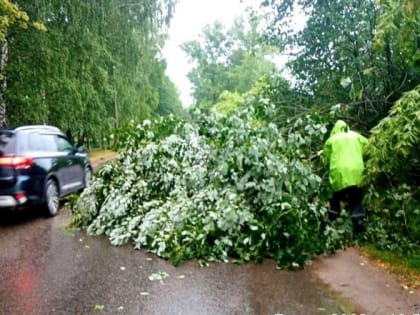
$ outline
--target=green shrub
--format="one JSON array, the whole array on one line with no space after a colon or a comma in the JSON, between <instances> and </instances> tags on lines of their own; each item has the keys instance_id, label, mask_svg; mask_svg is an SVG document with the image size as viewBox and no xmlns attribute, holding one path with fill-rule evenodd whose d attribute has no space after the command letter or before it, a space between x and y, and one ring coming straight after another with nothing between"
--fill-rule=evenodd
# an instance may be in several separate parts
<instances>
[{"instance_id":1,"label":"green shrub","mask_svg":"<svg viewBox=\"0 0 420 315\"><path fill-rule=\"evenodd\" d=\"M372 131L368 148L367 174L366 181L371 188L366 199L369 206L370 217L365 239L370 242L376 243L380 248L400 251L409 250L414 246L418 246L420 238L420 156L419 152L420 142L420 85L413 90L407 93L399 100L392 107L389 115L378 124Z\"/></svg>"},{"instance_id":2,"label":"green shrub","mask_svg":"<svg viewBox=\"0 0 420 315\"><path fill-rule=\"evenodd\" d=\"M288 129L281 129L274 124L257 121L253 108L239 108L228 116L215 113L197 118L194 124L170 121L171 133L157 134L160 125L168 126L167 122L147 122L127 128L120 138L124 140L117 161L102 168L92 184L72 206L73 222L77 225L86 227L89 233L108 236L114 246L130 242L138 248L144 247L162 257L170 259L176 264L185 259L196 258L202 261L259 261L265 257L274 258L280 267L289 268L301 267L317 253L327 252L341 245L342 236L332 227L325 229L325 201L319 195L321 179L314 171L311 157L316 149L313 144L323 138L326 131L325 126L313 120L308 116L289 123Z\"/></svg>"}]
</instances>

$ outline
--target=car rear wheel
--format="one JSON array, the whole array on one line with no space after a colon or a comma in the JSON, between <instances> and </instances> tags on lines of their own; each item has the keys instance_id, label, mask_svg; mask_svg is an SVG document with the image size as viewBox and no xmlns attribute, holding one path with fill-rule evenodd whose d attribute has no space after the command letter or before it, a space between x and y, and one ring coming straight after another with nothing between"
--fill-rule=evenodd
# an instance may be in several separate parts
<instances>
[{"instance_id":1,"label":"car rear wheel","mask_svg":"<svg viewBox=\"0 0 420 315\"><path fill-rule=\"evenodd\" d=\"M46 190L46 195L45 206L47 214L47 215L51 216L55 216L58 212L59 208L59 195L57 186L56 182L52 179L49 179L47 183Z\"/></svg>"}]
</instances>

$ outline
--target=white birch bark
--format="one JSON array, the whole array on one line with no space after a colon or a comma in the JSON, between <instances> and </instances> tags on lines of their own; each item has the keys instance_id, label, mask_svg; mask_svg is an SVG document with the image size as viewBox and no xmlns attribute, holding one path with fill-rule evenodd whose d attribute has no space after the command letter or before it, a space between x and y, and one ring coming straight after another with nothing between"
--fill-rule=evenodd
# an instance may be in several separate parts
<instances>
[{"instance_id":1,"label":"white birch bark","mask_svg":"<svg viewBox=\"0 0 420 315\"><path fill-rule=\"evenodd\" d=\"M7 122L6 111L6 102L4 96L4 92L6 91L7 85L7 79L5 75L5 69L7 64L8 58L8 41L6 40L2 43L1 47L0 66L1 81L0 79L0 127L2 127L6 126Z\"/></svg>"}]
</instances>

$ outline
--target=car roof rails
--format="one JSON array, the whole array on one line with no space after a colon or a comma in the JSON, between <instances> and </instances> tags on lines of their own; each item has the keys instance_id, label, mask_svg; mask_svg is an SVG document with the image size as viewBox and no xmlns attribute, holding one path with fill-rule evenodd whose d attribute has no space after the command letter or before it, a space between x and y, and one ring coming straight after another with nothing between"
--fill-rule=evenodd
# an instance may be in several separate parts
<instances>
[{"instance_id":1,"label":"car roof rails","mask_svg":"<svg viewBox=\"0 0 420 315\"><path fill-rule=\"evenodd\" d=\"M26 126L22 126L15 128L16 131L31 130L35 129L40 130L46 131L55 132L62 134L64 133L58 128L50 125L28 125Z\"/></svg>"}]
</instances>

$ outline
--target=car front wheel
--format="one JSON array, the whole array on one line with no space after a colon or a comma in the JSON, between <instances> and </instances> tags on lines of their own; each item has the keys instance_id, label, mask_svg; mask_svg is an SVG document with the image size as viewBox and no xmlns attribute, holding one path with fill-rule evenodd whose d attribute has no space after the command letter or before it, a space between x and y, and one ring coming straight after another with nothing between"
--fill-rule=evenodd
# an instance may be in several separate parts
<instances>
[{"instance_id":1,"label":"car front wheel","mask_svg":"<svg viewBox=\"0 0 420 315\"><path fill-rule=\"evenodd\" d=\"M47 183L46 192L45 208L46 208L47 215L51 216L55 216L58 212L59 208L59 195L57 186L56 182L52 179L49 179Z\"/></svg>"},{"instance_id":2,"label":"car front wheel","mask_svg":"<svg viewBox=\"0 0 420 315\"><path fill-rule=\"evenodd\" d=\"M87 167L85 170L84 180L84 184L85 188L89 186L90 186L90 185L92 181L92 171L90 167Z\"/></svg>"}]
</instances>

